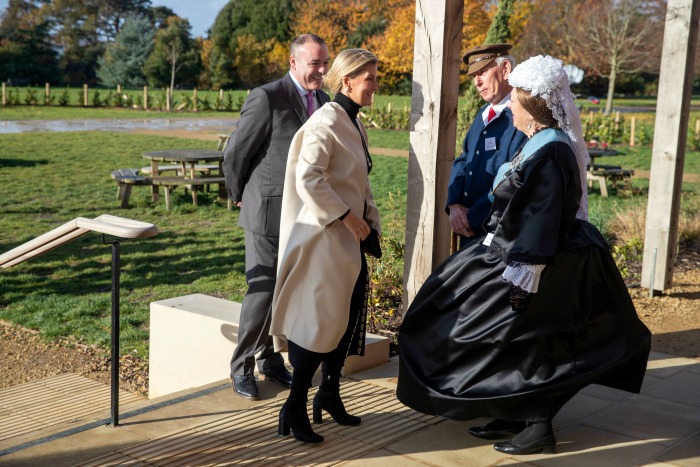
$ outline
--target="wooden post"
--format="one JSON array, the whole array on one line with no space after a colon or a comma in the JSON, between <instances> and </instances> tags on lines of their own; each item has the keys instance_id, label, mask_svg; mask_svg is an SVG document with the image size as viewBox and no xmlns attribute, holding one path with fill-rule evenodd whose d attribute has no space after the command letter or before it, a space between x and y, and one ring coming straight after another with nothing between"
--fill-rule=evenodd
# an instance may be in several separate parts
<instances>
[{"instance_id":1,"label":"wooden post","mask_svg":"<svg viewBox=\"0 0 700 467\"><path fill-rule=\"evenodd\" d=\"M223 101L224 96L224 92L223 88L221 89L220 89L219 93L219 97L220 101Z\"/></svg>"},{"instance_id":2,"label":"wooden post","mask_svg":"<svg viewBox=\"0 0 700 467\"><path fill-rule=\"evenodd\" d=\"M6 83L4 82L2 82L2 104L3 106L7 105Z\"/></svg>"},{"instance_id":3,"label":"wooden post","mask_svg":"<svg viewBox=\"0 0 700 467\"><path fill-rule=\"evenodd\" d=\"M696 118L695 125L695 137L696 139L700 139L700 118Z\"/></svg>"},{"instance_id":4,"label":"wooden post","mask_svg":"<svg viewBox=\"0 0 700 467\"><path fill-rule=\"evenodd\" d=\"M690 105L694 75L694 64L698 38L698 29L700 18L700 3L693 0L668 0L660 72L653 146L646 223L641 285L650 289L650 296L657 290L663 290L671 286L675 262L683 169L686 147Z\"/></svg>"},{"instance_id":5,"label":"wooden post","mask_svg":"<svg viewBox=\"0 0 700 467\"><path fill-rule=\"evenodd\" d=\"M122 94L122 87L119 83L117 86L117 94L120 95Z\"/></svg>"},{"instance_id":6,"label":"wooden post","mask_svg":"<svg viewBox=\"0 0 700 467\"><path fill-rule=\"evenodd\" d=\"M410 304L416 293L432 270L450 254L450 225L445 209L450 171L455 157L457 114L459 91L459 72L461 61L462 24L464 0L416 0L416 9L410 142L409 155L406 233L406 243L404 261L404 312Z\"/></svg>"},{"instance_id":7,"label":"wooden post","mask_svg":"<svg viewBox=\"0 0 700 467\"><path fill-rule=\"evenodd\" d=\"M171 94L170 87L166 87L166 111L169 112L170 112L171 108Z\"/></svg>"},{"instance_id":8,"label":"wooden post","mask_svg":"<svg viewBox=\"0 0 700 467\"><path fill-rule=\"evenodd\" d=\"M148 86L144 86L143 91L143 108L144 110L148 110Z\"/></svg>"},{"instance_id":9,"label":"wooden post","mask_svg":"<svg viewBox=\"0 0 700 467\"><path fill-rule=\"evenodd\" d=\"M615 114L614 123L615 131L619 131L620 117L620 111L616 111Z\"/></svg>"},{"instance_id":10,"label":"wooden post","mask_svg":"<svg viewBox=\"0 0 700 467\"><path fill-rule=\"evenodd\" d=\"M87 107L88 105L88 85L86 84L84 84L83 91L83 98L84 106Z\"/></svg>"},{"instance_id":11,"label":"wooden post","mask_svg":"<svg viewBox=\"0 0 700 467\"><path fill-rule=\"evenodd\" d=\"M50 105L50 85L47 81L45 84L45 105Z\"/></svg>"},{"instance_id":12,"label":"wooden post","mask_svg":"<svg viewBox=\"0 0 700 467\"><path fill-rule=\"evenodd\" d=\"M629 143L630 147L634 147L635 145L636 133L636 116L632 116L631 119L630 126L631 124L630 133L630 139Z\"/></svg>"},{"instance_id":13,"label":"wooden post","mask_svg":"<svg viewBox=\"0 0 700 467\"><path fill-rule=\"evenodd\" d=\"M590 124L594 123L593 122L594 115L593 111L589 111L588 122Z\"/></svg>"},{"instance_id":14,"label":"wooden post","mask_svg":"<svg viewBox=\"0 0 700 467\"><path fill-rule=\"evenodd\" d=\"M197 88L195 87L193 91L193 111L196 112L197 112Z\"/></svg>"}]
</instances>

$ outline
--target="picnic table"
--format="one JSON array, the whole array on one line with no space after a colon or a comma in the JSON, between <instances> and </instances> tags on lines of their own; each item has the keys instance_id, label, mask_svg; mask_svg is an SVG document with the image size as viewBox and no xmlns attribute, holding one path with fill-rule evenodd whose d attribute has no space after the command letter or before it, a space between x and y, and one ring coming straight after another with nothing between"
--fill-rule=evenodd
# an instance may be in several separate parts
<instances>
[{"instance_id":1,"label":"picnic table","mask_svg":"<svg viewBox=\"0 0 700 467\"><path fill-rule=\"evenodd\" d=\"M592 188L594 180L598 182L601 194L604 198L608 196L607 185L609 179L614 186L618 181L629 181L634 173L632 169L625 169L617 165L605 165L595 163L595 159L601 157L618 155L620 153L613 149L588 148L588 151L591 161L588 167L587 176L588 186Z\"/></svg>"},{"instance_id":2,"label":"picnic table","mask_svg":"<svg viewBox=\"0 0 700 467\"><path fill-rule=\"evenodd\" d=\"M170 193L175 187L182 186L191 191L194 206L197 206L197 191L201 187L217 184L219 188L219 197L226 200L225 180L223 173L222 166L224 155L222 151L214 150L162 150L144 153L144 158L149 159L151 164L149 177L152 181L152 199L156 202L159 198L158 187L163 186L165 194L166 209L170 211L171 205ZM158 167L161 162L181 167L171 176L163 176L164 171ZM207 163L217 163L215 165Z\"/></svg>"}]
</instances>

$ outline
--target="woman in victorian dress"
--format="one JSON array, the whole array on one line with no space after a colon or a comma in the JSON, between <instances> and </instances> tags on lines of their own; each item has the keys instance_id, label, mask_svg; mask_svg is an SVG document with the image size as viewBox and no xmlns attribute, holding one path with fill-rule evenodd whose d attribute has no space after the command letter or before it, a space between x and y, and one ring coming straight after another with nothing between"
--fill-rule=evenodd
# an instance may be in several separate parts
<instances>
[{"instance_id":1,"label":"woman in victorian dress","mask_svg":"<svg viewBox=\"0 0 700 467\"><path fill-rule=\"evenodd\" d=\"M368 176L373 163L368 152L366 131L357 116L360 108L371 104L377 88L377 57L365 49L348 49L339 53L324 81L336 98L315 112L296 134L290 147L284 186L280 235L280 259L273 301L271 330L277 350L287 348L293 371L290 394L279 414L279 435L288 435L290 427L297 440L314 443L322 442L323 438L312 430L307 414L307 397L314 373L322 363L322 381L313 401L313 422L322 422L322 409L341 425L358 425L361 419L347 413L339 394L339 379L346 355L364 354L368 275L366 261L360 245L371 233L378 235L380 223Z\"/></svg>"},{"instance_id":2,"label":"woman in victorian dress","mask_svg":"<svg viewBox=\"0 0 700 467\"><path fill-rule=\"evenodd\" d=\"M587 221L586 167L588 158L582 135L580 119L561 61L548 56L536 56L513 69L508 80L514 88L510 103L516 128L526 133L529 139L519 154L499 171L492 190L493 204L490 216L485 223L486 236L467 245L442 263L427 279L407 311L399 335L400 366L397 396L404 404L424 413L460 420L488 417L496 418L486 426L471 427L470 434L486 439L513 438L494 444L495 450L513 454L553 452L556 442L551 421L561 407L583 387L595 383L632 392L640 391L650 347L650 333L639 319L608 246L598 230Z\"/></svg>"}]
</instances>

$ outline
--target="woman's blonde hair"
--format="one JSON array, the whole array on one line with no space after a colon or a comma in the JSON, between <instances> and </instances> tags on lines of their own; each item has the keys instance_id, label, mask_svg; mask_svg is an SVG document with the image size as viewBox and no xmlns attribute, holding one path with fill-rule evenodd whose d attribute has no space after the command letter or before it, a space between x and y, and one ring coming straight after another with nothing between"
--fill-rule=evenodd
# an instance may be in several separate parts
<instances>
[{"instance_id":1,"label":"woman's blonde hair","mask_svg":"<svg viewBox=\"0 0 700 467\"><path fill-rule=\"evenodd\" d=\"M332 93L337 94L342 89L342 80L344 77L353 78L360 74L368 64L378 64L378 59L374 54L365 49L355 48L342 50L336 57L330 69L324 78L324 84Z\"/></svg>"}]
</instances>

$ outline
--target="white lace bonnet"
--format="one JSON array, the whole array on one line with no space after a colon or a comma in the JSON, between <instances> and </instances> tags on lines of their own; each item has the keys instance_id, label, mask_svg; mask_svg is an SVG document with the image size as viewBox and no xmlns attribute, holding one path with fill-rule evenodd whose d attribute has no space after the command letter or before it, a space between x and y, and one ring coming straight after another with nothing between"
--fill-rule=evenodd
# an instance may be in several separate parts
<instances>
[{"instance_id":1,"label":"white lace bonnet","mask_svg":"<svg viewBox=\"0 0 700 467\"><path fill-rule=\"evenodd\" d=\"M588 219L588 210L586 176L587 167L589 162L589 155L583 139L581 122L578 108L576 107L575 98L570 89L568 77L561 60L548 56L539 55L530 58L515 67L509 75L508 79L510 86L528 91L534 96L541 96L545 101L559 125L569 138L578 163L582 186L582 197L577 218Z\"/></svg>"}]
</instances>

